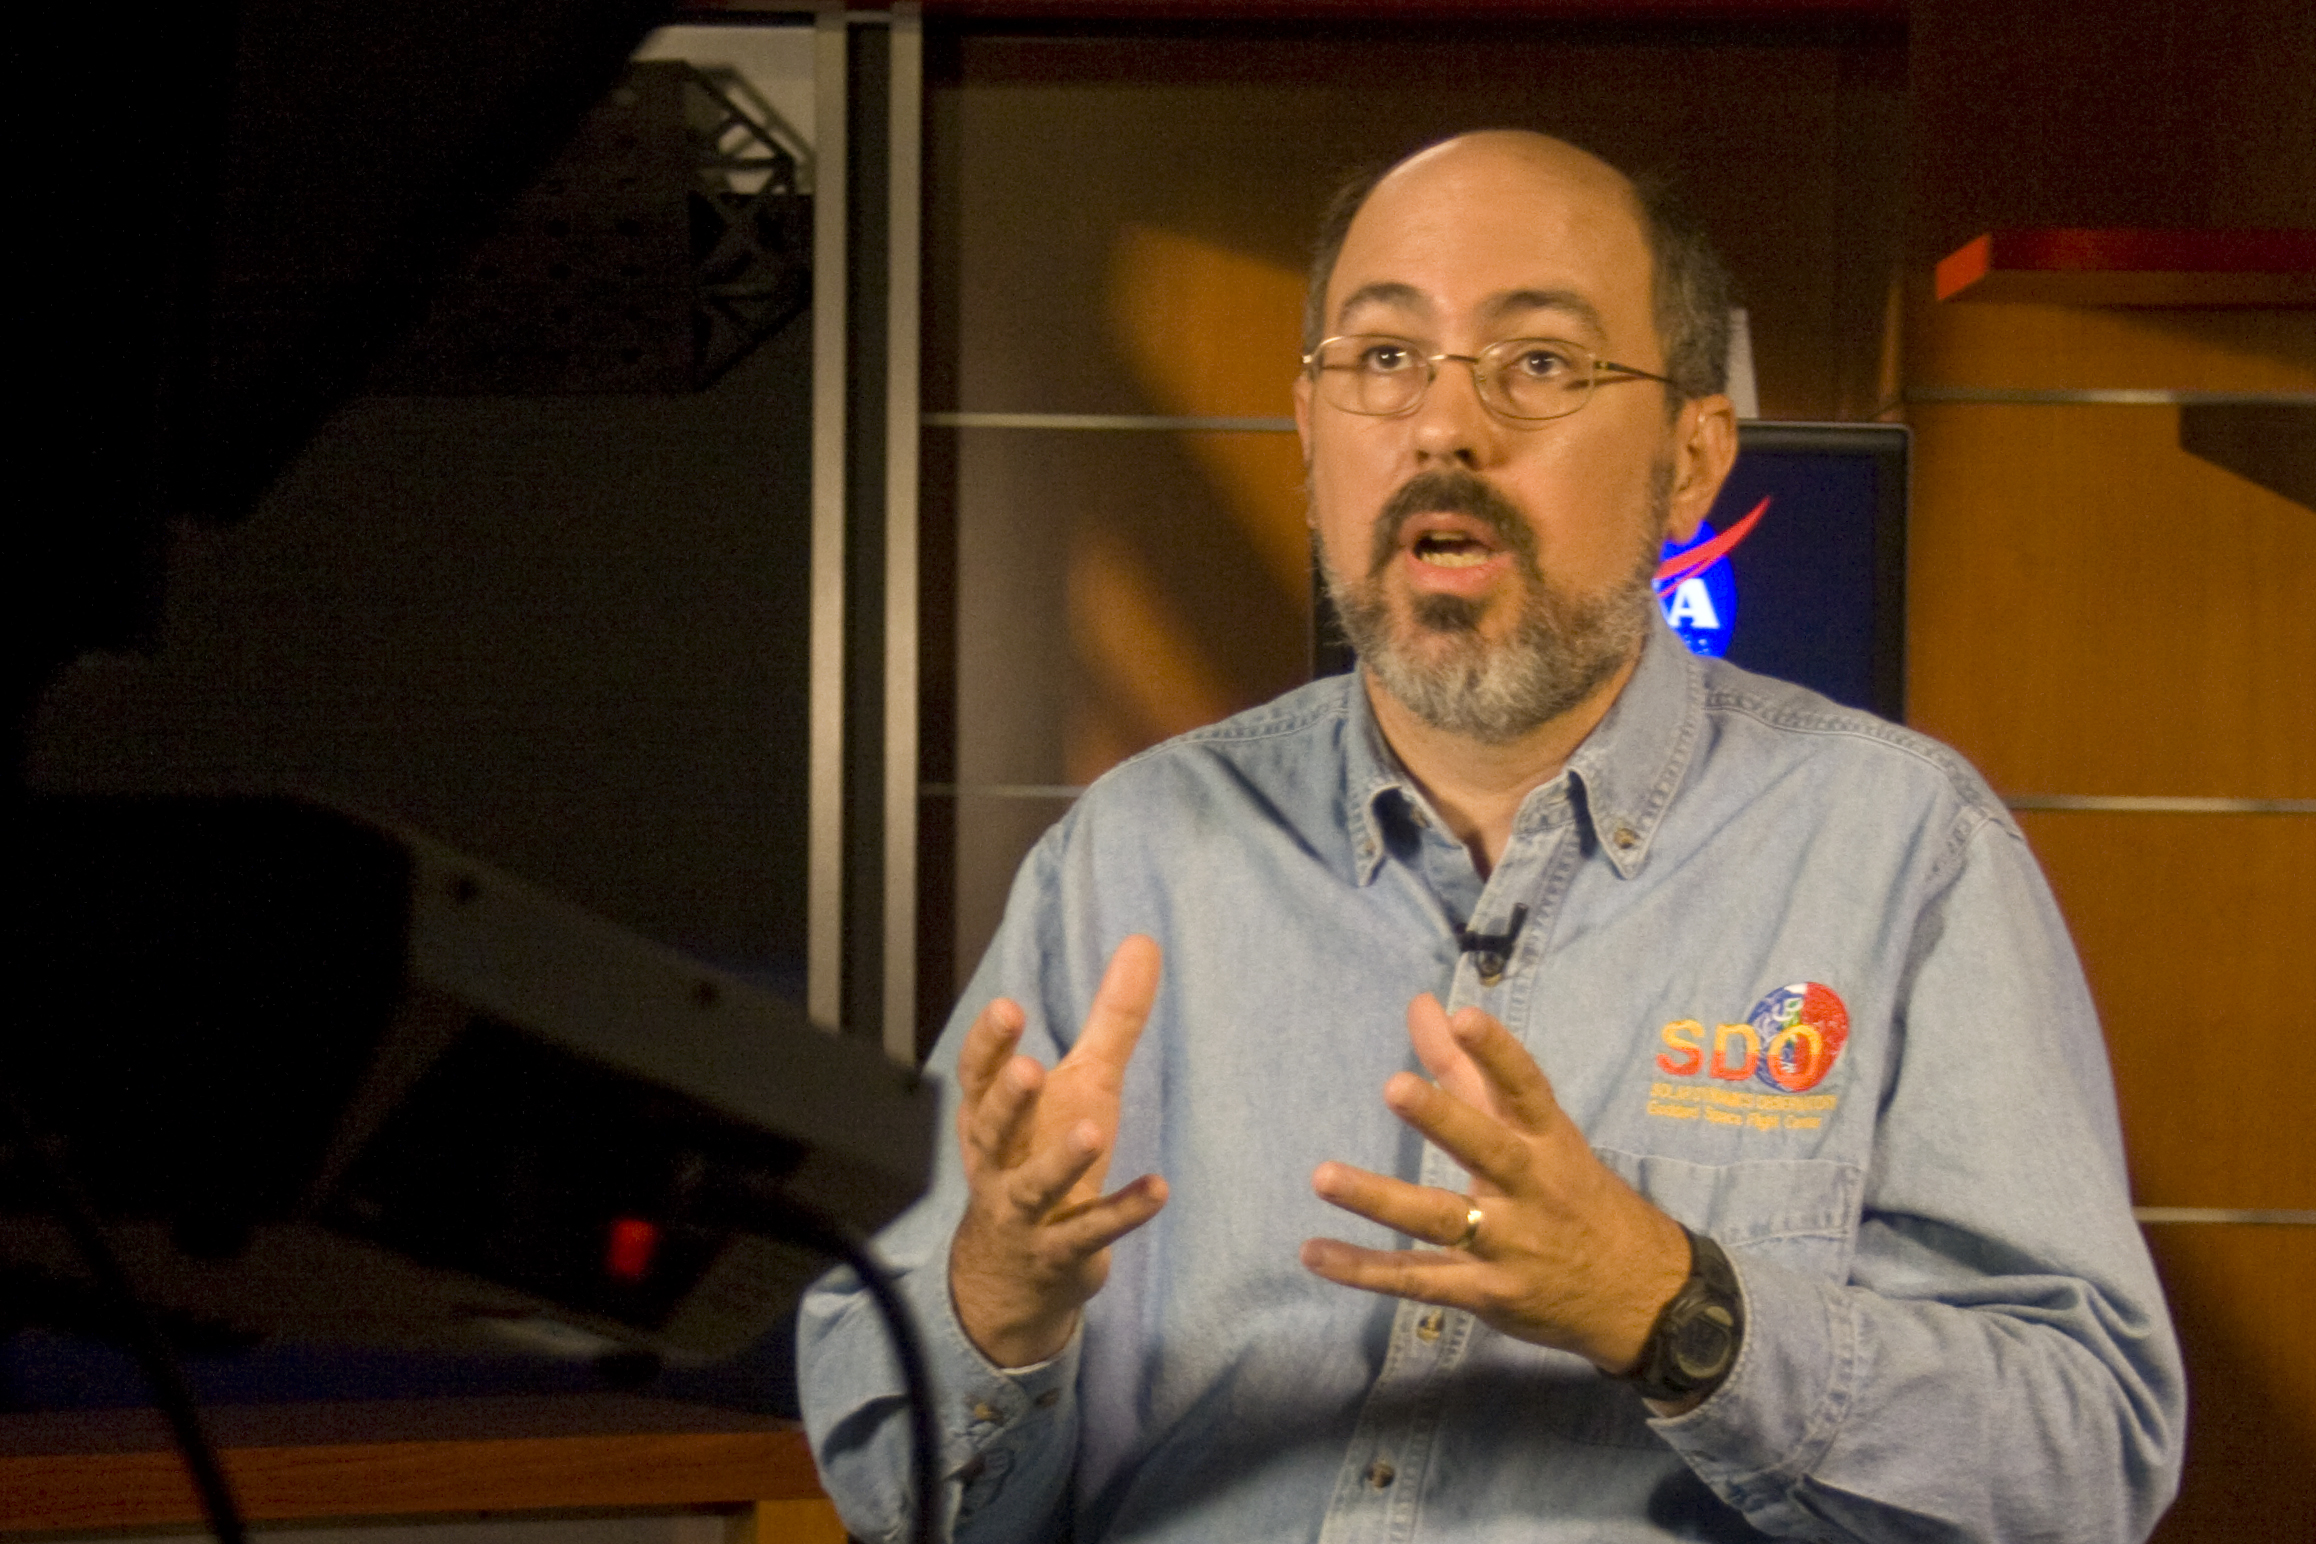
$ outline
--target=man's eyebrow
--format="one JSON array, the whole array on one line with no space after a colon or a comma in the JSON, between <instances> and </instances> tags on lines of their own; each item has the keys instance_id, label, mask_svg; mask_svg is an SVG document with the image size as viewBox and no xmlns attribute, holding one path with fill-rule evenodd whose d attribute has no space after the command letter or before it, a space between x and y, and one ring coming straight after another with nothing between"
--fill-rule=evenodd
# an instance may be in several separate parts
<instances>
[{"instance_id":1,"label":"man's eyebrow","mask_svg":"<svg viewBox=\"0 0 2316 1544\"><path fill-rule=\"evenodd\" d=\"M1373 305L1394 306L1427 312L1430 308L1428 298L1416 286L1396 281L1379 281L1364 285L1347 296L1337 310L1336 316L1338 324L1362 307Z\"/></svg>"},{"instance_id":2,"label":"man's eyebrow","mask_svg":"<svg viewBox=\"0 0 2316 1544\"><path fill-rule=\"evenodd\" d=\"M1547 290L1524 289L1504 292L1492 298L1483 310L1490 320L1501 321L1516 313L1534 310L1555 310L1571 315L1597 338L1605 334L1604 322L1598 307L1581 293L1569 290Z\"/></svg>"}]
</instances>

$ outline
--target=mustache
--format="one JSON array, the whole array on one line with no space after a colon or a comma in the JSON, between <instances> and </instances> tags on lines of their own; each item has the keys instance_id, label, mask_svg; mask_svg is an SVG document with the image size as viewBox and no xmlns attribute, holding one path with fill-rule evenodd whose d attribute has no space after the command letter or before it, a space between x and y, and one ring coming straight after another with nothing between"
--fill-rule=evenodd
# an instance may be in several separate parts
<instances>
[{"instance_id":1,"label":"mustache","mask_svg":"<svg viewBox=\"0 0 2316 1544\"><path fill-rule=\"evenodd\" d=\"M1429 513L1457 513L1479 520L1533 572L1537 569L1536 535L1519 510L1503 493L1475 474L1458 468L1420 472L1396 489L1379 512L1372 531L1370 577L1381 574L1397 552L1400 528L1410 516Z\"/></svg>"}]
</instances>

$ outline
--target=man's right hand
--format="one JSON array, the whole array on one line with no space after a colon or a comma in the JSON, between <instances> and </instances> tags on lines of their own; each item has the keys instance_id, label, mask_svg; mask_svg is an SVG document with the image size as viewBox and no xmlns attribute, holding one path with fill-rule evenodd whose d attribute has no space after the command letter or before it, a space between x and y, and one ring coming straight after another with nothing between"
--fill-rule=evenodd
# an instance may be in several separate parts
<instances>
[{"instance_id":1,"label":"man's right hand","mask_svg":"<svg viewBox=\"0 0 2316 1544\"><path fill-rule=\"evenodd\" d=\"M1057 1354L1067 1343L1083 1306L1108 1275L1108 1246L1155 1215L1167 1199L1164 1180L1147 1174L1108 1195L1100 1193L1116 1138L1124 1072L1155 998L1162 956L1154 940L1135 934L1115 951L1075 1046L1050 1072L1030 1057L1014 1053L1026 1019L1019 1005L1000 997L983 1010L968 1033L957 1070L962 1096L958 1130L971 1197L950 1249L950 1288L961 1326L985 1356L1001 1367L1028 1366Z\"/></svg>"}]
</instances>

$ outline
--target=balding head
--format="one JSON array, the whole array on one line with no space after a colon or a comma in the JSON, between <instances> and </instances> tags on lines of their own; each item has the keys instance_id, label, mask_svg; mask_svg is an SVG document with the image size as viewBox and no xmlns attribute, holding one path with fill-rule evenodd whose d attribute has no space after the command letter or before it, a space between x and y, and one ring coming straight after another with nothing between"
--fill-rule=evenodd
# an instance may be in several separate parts
<instances>
[{"instance_id":1,"label":"balding head","mask_svg":"<svg viewBox=\"0 0 2316 1544\"><path fill-rule=\"evenodd\" d=\"M1368 169L1346 180L1329 203L1315 246L1304 315L1303 348L1307 352L1332 331L1327 305L1329 287L1352 225L1376 196L1418 203L1432 191L1478 174L1524 171L1558 186L1600 220L1629 221L1650 266L1652 315L1667 375L1675 382L1674 401L1717 394L1725 388L1732 285L1699 226L1661 182L1636 183L1608 163L1565 141L1524 130L1485 130L1438 142L1388 167Z\"/></svg>"}]
</instances>

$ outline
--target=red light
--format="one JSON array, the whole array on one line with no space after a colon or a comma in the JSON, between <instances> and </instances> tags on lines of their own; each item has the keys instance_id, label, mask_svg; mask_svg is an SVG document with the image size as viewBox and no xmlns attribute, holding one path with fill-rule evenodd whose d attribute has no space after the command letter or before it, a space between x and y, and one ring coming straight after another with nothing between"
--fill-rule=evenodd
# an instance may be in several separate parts
<instances>
[{"instance_id":1,"label":"red light","mask_svg":"<svg viewBox=\"0 0 2316 1544\"><path fill-rule=\"evenodd\" d=\"M648 1272L660 1241L660 1230L656 1224L640 1218L622 1217L611 1222L605 1253L604 1267L606 1274L616 1279L631 1282L640 1281Z\"/></svg>"}]
</instances>

